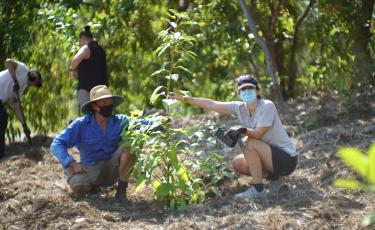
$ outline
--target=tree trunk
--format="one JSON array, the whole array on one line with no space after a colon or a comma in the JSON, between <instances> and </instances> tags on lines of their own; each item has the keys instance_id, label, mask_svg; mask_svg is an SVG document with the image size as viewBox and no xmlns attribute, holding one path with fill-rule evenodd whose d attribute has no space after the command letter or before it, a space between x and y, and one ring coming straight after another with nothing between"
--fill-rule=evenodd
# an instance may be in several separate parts
<instances>
[{"instance_id":1,"label":"tree trunk","mask_svg":"<svg viewBox=\"0 0 375 230\"><path fill-rule=\"evenodd\" d=\"M372 12L374 7L374 0L362 0L357 2L358 7L357 10L357 16L354 22L353 26L351 30L351 36L353 41L352 50L354 57L355 55L354 67L354 71L355 75L353 79L353 83L352 86L360 92L364 92L370 85L375 86L375 78L374 74L372 70L373 60L370 53L369 47L371 36L371 32L370 34Z\"/></svg>"},{"instance_id":2,"label":"tree trunk","mask_svg":"<svg viewBox=\"0 0 375 230\"><path fill-rule=\"evenodd\" d=\"M190 0L179 0L178 3L178 11L183 12L187 10L188 9Z\"/></svg>"},{"instance_id":3,"label":"tree trunk","mask_svg":"<svg viewBox=\"0 0 375 230\"><path fill-rule=\"evenodd\" d=\"M4 68L4 64L6 59L5 49L4 42L4 35L2 31L0 31L0 66L1 66L0 70L2 70Z\"/></svg>"},{"instance_id":4,"label":"tree trunk","mask_svg":"<svg viewBox=\"0 0 375 230\"><path fill-rule=\"evenodd\" d=\"M289 79L288 84L288 93L287 91L288 97L294 98L295 96L295 85L297 74L297 68L296 55L298 39L298 34L302 21L304 20L312 6L315 2L315 0L310 0L309 4L306 8L302 15L298 17L295 24L293 34L293 39L291 49L290 59L289 63L288 76Z\"/></svg>"},{"instance_id":5,"label":"tree trunk","mask_svg":"<svg viewBox=\"0 0 375 230\"><path fill-rule=\"evenodd\" d=\"M271 77L273 84L273 89L280 106L281 110L284 111L287 109L284 99L281 93L280 86L275 72L273 60L269 50L265 42L262 37L258 34L255 24L248 8L244 0L238 0L246 18L247 18L249 27L253 33L258 43L262 48L265 54L267 67L267 70Z\"/></svg>"},{"instance_id":6,"label":"tree trunk","mask_svg":"<svg viewBox=\"0 0 375 230\"><path fill-rule=\"evenodd\" d=\"M276 73L279 78L280 86L280 90L284 98L287 96L286 91L286 87L287 83L284 77L287 75L286 69L284 65L284 46L285 38L282 33L278 33L276 29L276 25L284 4L284 0L279 0L275 2L269 2L269 8L272 14L268 18L268 27L262 29L264 39L268 48L270 52L274 67Z\"/></svg>"}]
</instances>

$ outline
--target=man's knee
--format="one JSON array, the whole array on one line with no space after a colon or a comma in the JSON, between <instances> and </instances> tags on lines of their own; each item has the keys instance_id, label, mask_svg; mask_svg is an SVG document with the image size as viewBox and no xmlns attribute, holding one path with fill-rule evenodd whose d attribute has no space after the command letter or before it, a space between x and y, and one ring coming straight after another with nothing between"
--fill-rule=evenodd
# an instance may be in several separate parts
<instances>
[{"instance_id":1,"label":"man's knee","mask_svg":"<svg viewBox=\"0 0 375 230\"><path fill-rule=\"evenodd\" d=\"M131 152L125 150L121 153L120 158L120 162L135 162L136 158L136 156L129 153Z\"/></svg>"}]
</instances>

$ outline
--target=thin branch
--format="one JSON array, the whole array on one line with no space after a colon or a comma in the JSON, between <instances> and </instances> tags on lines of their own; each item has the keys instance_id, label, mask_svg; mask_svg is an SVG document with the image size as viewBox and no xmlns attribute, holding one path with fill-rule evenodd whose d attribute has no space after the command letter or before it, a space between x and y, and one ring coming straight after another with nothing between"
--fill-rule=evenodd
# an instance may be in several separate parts
<instances>
[{"instance_id":1,"label":"thin branch","mask_svg":"<svg viewBox=\"0 0 375 230\"><path fill-rule=\"evenodd\" d=\"M308 5L303 13L303 14L298 17L294 27L293 38L291 50L291 53L289 65L289 75L291 74L293 70L293 66L295 58L296 49L298 40L298 33L302 22L308 14L312 6L315 2L317 0L310 0L309 5Z\"/></svg>"},{"instance_id":2,"label":"thin branch","mask_svg":"<svg viewBox=\"0 0 375 230\"><path fill-rule=\"evenodd\" d=\"M276 7L275 8L271 2L270 2L269 6L271 10L270 23L270 34L271 36L276 33L276 25L277 19L279 16L281 9L281 8L283 4L283 0L279 0Z\"/></svg>"},{"instance_id":3,"label":"thin branch","mask_svg":"<svg viewBox=\"0 0 375 230\"><path fill-rule=\"evenodd\" d=\"M267 70L271 77L273 83L274 91L275 92L280 103L281 109L285 111L287 108L283 97L281 93L280 88L277 77L275 73L274 67L271 55L269 50L265 42L262 37L261 38L257 30L251 14L244 0L238 0L241 7L248 22L248 25L253 33L258 43L262 48L265 54L266 58Z\"/></svg>"}]
</instances>

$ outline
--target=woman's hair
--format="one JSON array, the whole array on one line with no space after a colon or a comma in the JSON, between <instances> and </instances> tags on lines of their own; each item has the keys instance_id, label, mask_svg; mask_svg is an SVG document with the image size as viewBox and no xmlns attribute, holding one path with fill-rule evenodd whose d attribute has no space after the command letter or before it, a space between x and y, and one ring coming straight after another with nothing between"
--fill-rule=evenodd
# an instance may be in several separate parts
<instances>
[{"instance_id":1,"label":"woman's hair","mask_svg":"<svg viewBox=\"0 0 375 230\"><path fill-rule=\"evenodd\" d=\"M86 36L85 37L93 39L93 36L90 30L90 26L86 25L86 27L85 25L82 32L81 30L79 37L81 38L82 36Z\"/></svg>"}]
</instances>

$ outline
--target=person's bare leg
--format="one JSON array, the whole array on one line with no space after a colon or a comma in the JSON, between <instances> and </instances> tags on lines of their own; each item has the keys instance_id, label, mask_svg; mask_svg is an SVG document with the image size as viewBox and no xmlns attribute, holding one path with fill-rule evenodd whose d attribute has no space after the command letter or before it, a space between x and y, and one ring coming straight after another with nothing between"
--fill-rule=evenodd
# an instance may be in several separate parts
<instances>
[{"instance_id":1,"label":"person's bare leg","mask_svg":"<svg viewBox=\"0 0 375 230\"><path fill-rule=\"evenodd\" d=\"M236 198L247 199L251 199L265 196L263 181L261 177L265 177L269 173L273 173L272 156L271 149L269 145L261 141L254 139L248 138L245 143L242 156L240 155L235 158L235 162L234 166L236 170L247 175L249 171L252 178L252 185L250 188L243 192L235 195Z\"/></svg>"},{"instance_id":2,"label":"person's bare leg","mask_svg":"<svg viewBox=\"0 0 375 230\"><path fill-rule=\"evenodd\" d=\"M119 162L120 160L119 169L119 180L122 181L128 181L131 173L133 169L134 165L136 161L136 157L130 154L128 150L124 150L121 154L120 157Z\"/></svg>"},{"instance_id":3,"label":"person's bare leg","mask_svg":"<svg viewBox=\"0 0 375 230\"><path fill-rule=\"evenodd\" d=\"M244 148L244 157L249 166L249 170L252 177L252 183L255 184L262 183L262 179L263 171L273 173L272 155L270 146L264 142L254 139L249 138L246 142L246 146Z\"/></svg>"},{"instance_id":4,"label":"person's bare leg","mask_svg":"<svg viewBox=\"0 0 375 230\"><path fill-rule=\"evenodd\" d=\"M250 168L246 160L244 155L243 154L239 154L233 158L233 168L235 172L243 175L250 176L251 176ZM266 179L269 174L269 172L262 170L262 177Z\"/></svg>"}]
</instances>

